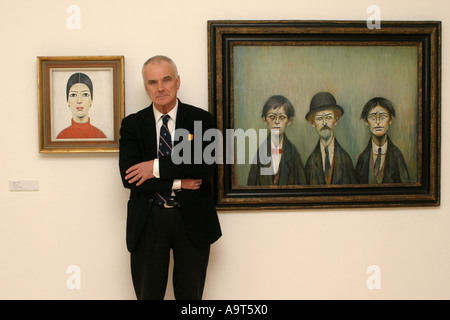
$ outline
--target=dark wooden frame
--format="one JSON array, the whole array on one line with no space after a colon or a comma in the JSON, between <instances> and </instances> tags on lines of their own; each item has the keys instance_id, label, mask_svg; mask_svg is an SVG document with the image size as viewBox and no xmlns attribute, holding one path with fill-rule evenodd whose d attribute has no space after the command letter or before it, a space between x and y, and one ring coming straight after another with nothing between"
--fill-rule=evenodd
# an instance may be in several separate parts
<instances>
[{"instance_id":1,"label":"dark wooden frame","mask_svg":"<svg viewBox=\"0 0 450 320\"><path fill-rule=\"evenodd\" d=\"M233 129L233 109L232 48L234 44L258 42L268 45L273 42L288 41L308 41L331 45L337 41L355 44L387 43L404 41L416 43L420 50L418 65L420 72L418 101L421 107L418 120L420 127L418 139L420 146L418 171L420 172L418 182L407 185L393 186L361 185L281 187L235 187L232 181L233 165L225 163L217 166L214 184L214 188L217 206L219 210L326 208L440 206L440 163L441 109L441 21L381 21L381 29L369 29L365 21L226 21L208 21L208 64L209 86L209 109L216 120L217 128L223 133L228 129Z\"/></svg>"},{"instance_id":2,"label":"dark wooden frame","mask_svg":"<svg viewBox=\"0 0 450 320\"><path fill-rule=\"evenodd\" d=\"M37 57L38 91L39 138L39 153L92 153L115 152L119 152L119 137L120 123L124 116L124 106L125 102L124 93L124 56L52 56L50 57ZM113 119L112 137L107 141L83 139L76 140L51 139L52 110L51 99L52 82L51 75L51 70L73 70L73 72L80 72L76 70L90 70L95 71L104 68L112 70L112 77L111 90L113 93L111 112Z\"/></svg>"}]
</instances>

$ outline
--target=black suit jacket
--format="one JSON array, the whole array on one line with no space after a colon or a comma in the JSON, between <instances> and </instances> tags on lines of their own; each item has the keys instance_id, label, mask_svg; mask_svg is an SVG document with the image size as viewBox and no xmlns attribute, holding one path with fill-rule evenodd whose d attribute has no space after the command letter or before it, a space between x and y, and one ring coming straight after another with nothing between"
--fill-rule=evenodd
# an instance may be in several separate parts
<instances>
[{"instance_id":1,"label":"black suit jacket","mask_svg":"<svg viewBox=\"0 0 450 320\"><path fill-rule=\"evenodd\" d=\"M334 152L333 169L331 184L354 184L358 182L351 158L348 154L340 145L335 138L335 148ZM320 140L309 157L305 166L305 172L308 183L313 185L322 184L326 184L325 177L323 170L323 164L320 146Z\"/></svg>"},{"instance_id":2,"label":"black suit jacket","mask_svg":"<svg viewBox=\"0 0 450 320\"><path fill-rule=\"evenodd\" d=\"M388 143L386 152L384 172L382 183L403 183L410 182L410 179L408 169L402 153L388 137ZM358 160L355 169L361 183L369 183L370 160L372 152L372 139L369 139L367 146L358 158Z\"/></svg>"},{"instance_id":3,"label":"black suit jacket","mask_svg":"<svg viewBox=\"0 0 450 320\"><path fill-rule=\"evenodd\" d=\"M279 167L279 176L276 185L301 185L306 184L306 178L303 163L301 157L293 143L292 143L285 134L282 150L282 155ZM255 161L250 167L247 181L249 186L260 185L274 185L273 179L274 175L261 175L261 168L271 168L271 162L265 165L261 163L259 155L260 150L258 149ZM266 150L266 156L271 157L271 138L270 134L265 142Z\"/></svg>"},{"instance_id":4,"label":"black suit jacket","mask_svg":"<svg viewBox=\"0 0 450 320\"><path fill-rule=\"evenodd\" d=\"M196 191L183 189L175 193L177 197L189 237L195 246L206 246L217 240L221 235L220 225L214 203L210 182L210 177L213 171L213 165L208 165L203 162L196 165L193 160L189 163L175 164L170 157L159 157L160 178L153 178L146 181L141 185L131 184L125 179L127 169L136 164L157 158L156 127L153 110L153 104L134 114L125 117L122 121L120 132L119 151L119 167L124 187L131 189L127 209L127 216L126 239L127 247L130 252L135 248L146 220L151 211L154 197L156 192L170 193L174 179L193 178L203 178L202 186ZM202 125L202 133L215 126L211 114L204 110L178 101L178 109L176 119L175 129L184 129L194 136L190 143L192 160L194 156L194 145L200 145L204 148L202 137L194 135L194 122L201 121ZM177 145L176 137L172 137ZM198 129L195 134L199 134Z\"/></svg>"}]
</instances>

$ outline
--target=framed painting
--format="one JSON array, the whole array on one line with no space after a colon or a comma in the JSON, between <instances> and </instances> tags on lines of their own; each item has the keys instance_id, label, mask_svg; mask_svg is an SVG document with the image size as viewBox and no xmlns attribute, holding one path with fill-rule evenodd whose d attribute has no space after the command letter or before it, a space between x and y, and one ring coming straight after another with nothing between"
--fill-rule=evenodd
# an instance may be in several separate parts
<instances>
[{"instance_id":1,"label":"framed painting","mask_svg":"<svg viewBox=\"0 0 450 320\"><path fill-rule=\"evenodd\" d=\"M124 115L124 56L87 56L85 57L37 57L38 83L39 144L39 153L96 152L118 152L120 123Z\"/></svg>"},{"instance_id":2,"label":"framed painting","mask_svg":"<svg viewBox=\"0 0 450 320\"><path fill-rule=\"evenodd\" d=\"M214 187L217 205L220 210L368 207L436 206L440 205L441 21L381 21L380 28L369 28L366 21L208 21L209 110L216 120L217 128L223 135L222 154L216 167Z\"/></svg>"}]
</instances>

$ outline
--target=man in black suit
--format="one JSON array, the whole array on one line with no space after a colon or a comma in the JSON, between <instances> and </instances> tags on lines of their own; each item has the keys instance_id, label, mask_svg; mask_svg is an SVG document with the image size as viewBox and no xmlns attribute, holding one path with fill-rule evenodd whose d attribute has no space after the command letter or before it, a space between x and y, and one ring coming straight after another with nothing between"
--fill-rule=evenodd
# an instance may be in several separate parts
<instances>
[{"instance_id":1,"label":"man in black suit","mask_svg":"<svg viewBox=\"0 0 450 320\"><path fill-rule=\"evenodd\" d=\"M327 92L319 92L312 98L309 111L305 117L308 122L315 127L319 135L319 141L306 162L305 169L306 177L309 184L317 185L320 184L352 184L357 183L357 179L351 158L334 137L334 130L344 112L343 108L336 103L336 100L332 94Z\"/></svg>"},{"instance_id":2,"label":"man in black suit","mask_svg":"<svg viewBox=\"0 0 450 320\"><path fill-rule=\"evenodd\" d=\"M368 101L365 105L361 114L361 118L369 128L371 132L371 138L366 147L359 157L355 169L361 183L379 184L382 183L404 183L410 181L408 169L402 153L394 144L387 134L389 128L395 116L395 110L391 101L382 97L376 97Z\"/></svg>"},{"instance_id":3,"label":"man in black suit","mask_svg":"<svg viewBox=\"0 0 450 320\"><path fill-rule=\"evenodd\" d=\"M193 136L200 124L202 132L214 127L214 122L210 113L199 108L182 103L177 97L177 92L180 86L180 80L175 63L170 58L163 56L155 56L146 61L142 69L145 89L152 102L150 106L123 119L120 131L120 141L119 164L123 185L131 190L128 204L126 242L131 255L131 269L133 284L138 299L163 299L166 291L170 251L172 250L174 259L173 282L175 299L200 300L202 297L211 244L221 237L220 225L214 203L209 179L214 167L203 162L185 161L180 164L172 156L171 151L176 143L176 130L190 133L182 138L190 142L192 158L194 158L194 145L204 146L201 136Z\"/></svg>"}]
</instances>

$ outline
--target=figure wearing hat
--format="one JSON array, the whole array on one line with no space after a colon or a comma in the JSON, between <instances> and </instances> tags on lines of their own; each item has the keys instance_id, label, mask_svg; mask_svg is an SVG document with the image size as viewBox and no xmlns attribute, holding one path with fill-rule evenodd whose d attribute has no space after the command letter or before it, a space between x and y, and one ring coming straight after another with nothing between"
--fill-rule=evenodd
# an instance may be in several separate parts
<instances>
[{"instance_id":1,"label":"figure wearing hat","mask_svg":"<svg viewBox=\"0 0 450 320\"><path fill-rule=\"evenodd\" d=\"M358 183L357 177L354 170L353 163L349 155L340 145L334 136L334 130L344 112L343 108L337 104L333 95L327 92L319 92L312 98L309 111L304 118L315 127L320 137L318 143L306 162L305 169L306 177L309 184L351 184Z\"/></svg>"}]
</instances>

